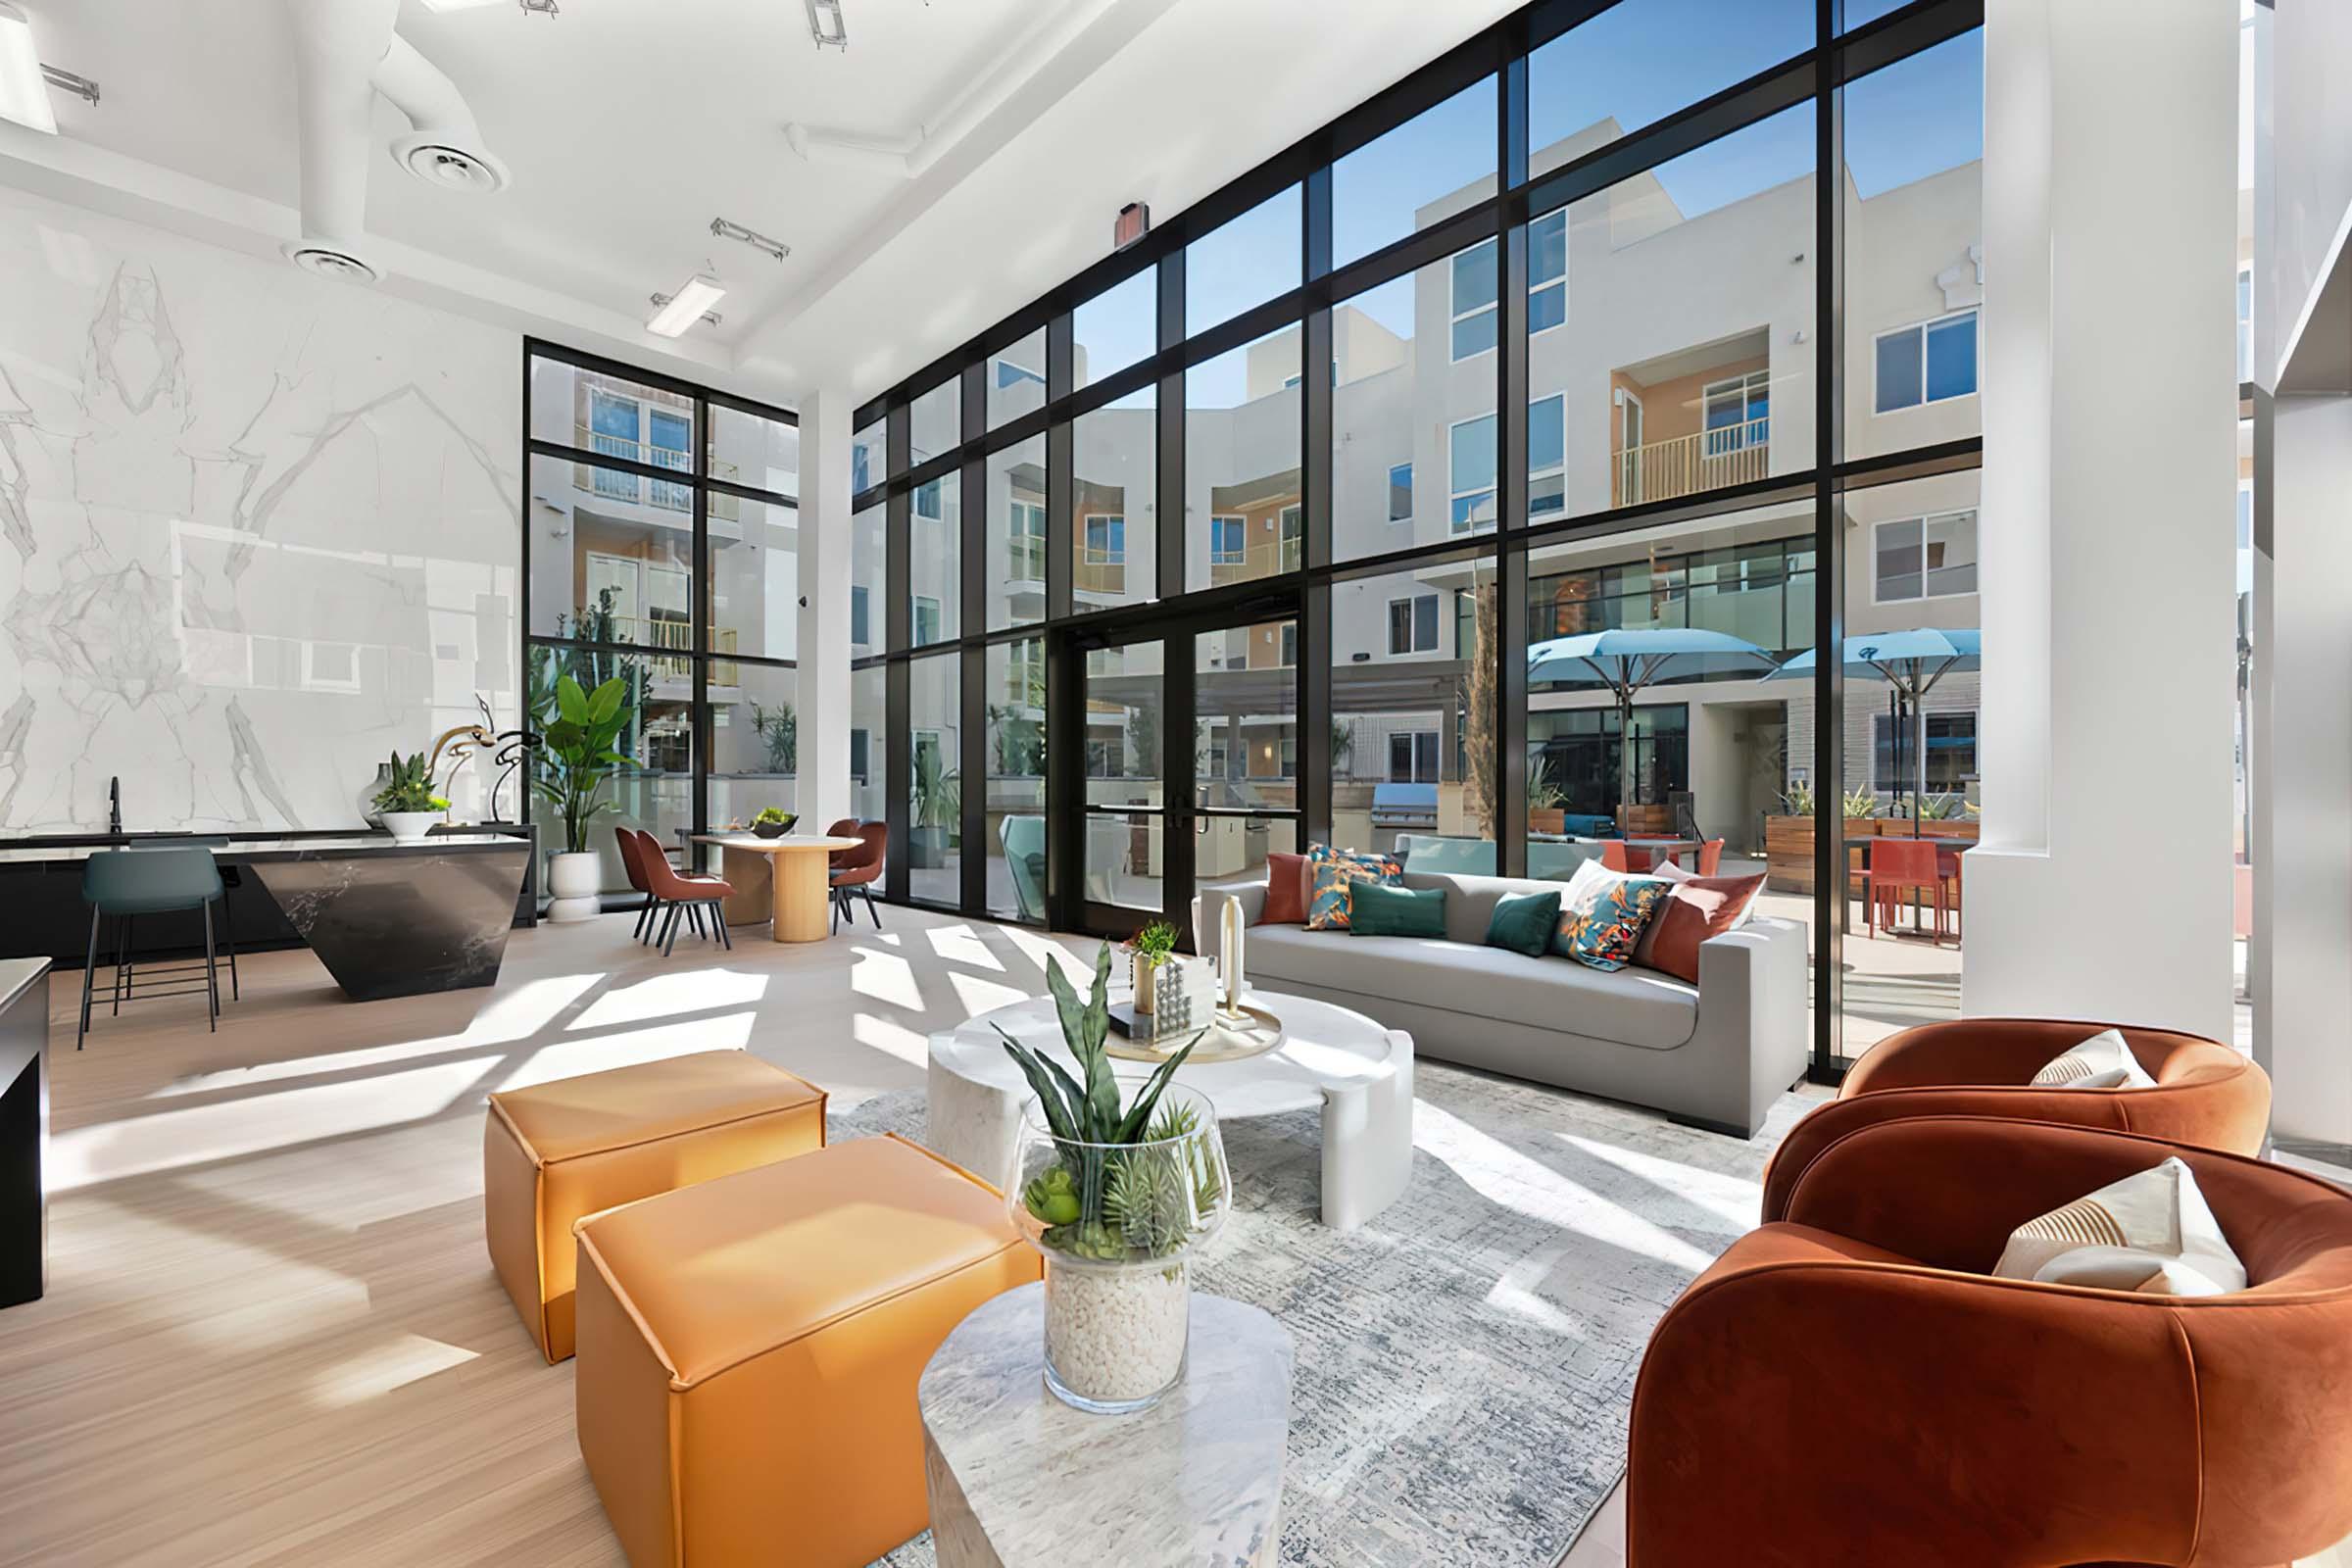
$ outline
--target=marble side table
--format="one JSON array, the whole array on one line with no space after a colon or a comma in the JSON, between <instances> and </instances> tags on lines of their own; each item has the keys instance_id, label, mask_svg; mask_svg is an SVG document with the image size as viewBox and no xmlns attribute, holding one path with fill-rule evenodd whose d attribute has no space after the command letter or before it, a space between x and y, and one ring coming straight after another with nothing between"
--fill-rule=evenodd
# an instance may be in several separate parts
<instances>
[{"instance_id":1,"label":"marble side table","mask_svg":"<svg viewBox=\"0 0 2352 1568\"><path fill-rule=\"evenodd\" d=\"M1048 1391L1043 1380L1043 1285L1028 1285L997 1298L966 1317L937 1350L918 1384L932 1530L940 1568L1066 1568L1073 1563L1114 1563L1126 1568L1274 1564L1293 1361L1292 1336L1261 1309L1196 1292L1192 1301L1190 1359L1185 1379L1152 1409L1126 1416L1092 1415L1065 1405Z\"/></svg>"}]
</instances>

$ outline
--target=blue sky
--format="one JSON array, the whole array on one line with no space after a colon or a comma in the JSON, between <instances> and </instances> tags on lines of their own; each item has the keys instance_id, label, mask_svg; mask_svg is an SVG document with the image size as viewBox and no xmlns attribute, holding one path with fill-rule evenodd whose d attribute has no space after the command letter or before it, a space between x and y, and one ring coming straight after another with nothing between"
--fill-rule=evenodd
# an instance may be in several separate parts
<instances>
[{"instance_id":1,"label":"blue sky","mask_svg":"<svg viewBox=\"0 0 2352 1568\"><path fill-rule=\"evenodd\" d=\"M1628 0L1539 49L1530 59L1530 142L1537 150L1610 117L1629 132L1794 55L1811 45L1812 0ZM1850 83L1844 101L1846 161L1865 198L1983 157L1983 35L1979 29ZM1496 86L1489 77L1340 161L1333 174L1334 262L1342 264L1410 234L1419 208L1493 175ZM1210 325L1297 284L1301 195L1295 186L1193 244L1187 257L1188 331ZM1695 216L1810 172L1815 135L1812 106L1807 102L1658 167L1654 174L1686 216ZM1128 284L1081 309L1076 332L1097 377L1140 358L1152 348L1153 304L1149 282ZM1188 396L1201 406L1231 405L1242 397L1239 354L1193 370ZM1413 332L1411 279L1400 277L1352 301L1401 336ZM1897 0L1848 0L1849 26L1892 9Z\"/></svg>"}]
</instances>

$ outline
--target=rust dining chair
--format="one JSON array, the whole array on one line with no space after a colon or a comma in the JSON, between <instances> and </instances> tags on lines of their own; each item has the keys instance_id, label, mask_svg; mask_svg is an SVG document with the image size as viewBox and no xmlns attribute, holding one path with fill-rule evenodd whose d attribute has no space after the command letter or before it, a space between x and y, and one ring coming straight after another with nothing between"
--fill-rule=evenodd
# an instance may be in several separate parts
<instances>
[{"instance_id":1,"label":"rust dining chair","mask_svg":"<svg viewBox=\"0 0 2352 1568\"><path fill-rule=\"evenodd\" d=\"M1904 893L1932 894L1935 907L1935 939L1939 942L1944 934L1943 887L1938 875L1936 847L1934 840L1882 836L1871 842L1865 887L1867 934L1875 938L1877 926L1882 923L1892 932L1897 909Z\"/></svg>"},{"instance_id":2,"label":"rust dining chair","mask_svg":"<svg viewBox=\"0 0 2352 1568\"><path fill-rule=\"evenodd\" d=\"M1696 874L1701 877L1714 877L1718 875L1726 841L1720 837L1702 841L1698 850Z\"/></svg>"},{"instance_id":3,"label":"rust dining chair","mask_svg":"<svg viewBox=\"0 0 2352 1568\"><path fill-rule=\"evenodd\" d=\"M632 834L640 870L644 873L650 896L664 908L658 934L665 957L673 951L680 915L685 915L692 931L713 938L731 951L731 937L727 930L721 901L733 893L733 887L722 878L705 875L683 875L672 867L652 835L624 828L616 831ZM705 910L710 916L709 930L702 924Z\"/></svg>"},{"instance_id":4,"label":"rust dining chair","mask_svg":"<svg viewBox=\"0 0 2352 1568\"><path fill-rule=\"evenodd\" d=\"M650 938L655 923L663 907L663 901L655 894L647 867L649 860L667 863L667 858L659 841L650 834L623 826L615 829L616 845L632 889L646 895L633 934L641 943ZM703 933L699 908L690 907L688 913L691 925L698 935Z\"/></svg>"},{"instance_id":5,"label":"rust dining chair","mask_svg":"<svg viewBox=\"0 0 2352 1568\"><path fill-rule=\"evenodd\" d=\"M1602 840L1600 852L1600 862L1604 869L1621 873L1630 873L1630 865L1627 845L1621 840Z\"/></svg>"},{"instance_id":6,"label":"rust dining chair","mask_svg":"<svg viewBox=\"0 0 2352 1568\"><path fill-rule=\"evenodd\" d=\"M876 929L881 929L878 908L871 892L872 885L882 877L886 862L889 831L886 821L869 821L855 825L854 834L862 842L855 849L837 852L829 874L834 906L833 930L837 931L843 915L854 917L851 903L853 893L863 900Z\"/></svg>"}]
</instances>

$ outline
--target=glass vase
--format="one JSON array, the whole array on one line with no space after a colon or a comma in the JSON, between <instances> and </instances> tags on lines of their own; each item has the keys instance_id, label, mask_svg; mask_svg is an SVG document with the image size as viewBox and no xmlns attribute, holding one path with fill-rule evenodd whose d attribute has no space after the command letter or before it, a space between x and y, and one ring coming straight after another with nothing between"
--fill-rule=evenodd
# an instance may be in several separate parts
<instances>
[{"instance_id":1,"label":"glass vase","mask_svg":"<svg viewBox=\"0 0 2352 1568\"><path fill-rule=\"evenodd\" d=\"M1044 1361L1047 1386L1067 1404L1101 1414L1148 1409L1183 1379L1189 1340L1190 1263L1195 1253L1218 1233L1230 1208L1230 1183L1213 1105L1189 1087L1169 1086L1155 1105L1144 1140L1133 1144L1084 1143L1054 1136L1034 1100L1024 1113L1019 1155L1006 1205L1016 1227L1045 1259ZM1130 1104L1141 1080L1121 1083L1123 1104Z\"/></svg>"}]
</instances>

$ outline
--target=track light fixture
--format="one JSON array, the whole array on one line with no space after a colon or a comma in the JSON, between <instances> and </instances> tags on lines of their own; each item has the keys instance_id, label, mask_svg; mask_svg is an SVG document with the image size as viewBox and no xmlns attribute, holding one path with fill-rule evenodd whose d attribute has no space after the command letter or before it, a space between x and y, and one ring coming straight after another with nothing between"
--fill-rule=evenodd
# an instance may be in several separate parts
<instances>
[{"instance_id":1,"label":"track light fixture","mask_svg":"<svg viewBox=\"0 0 2352 1568\"><path fill-rule=\"evenodd\" d=\"M818 47L832 47L847 50L846 26L841 8L841 0L805 0L812 39Z\"/></svg>"},{"instance_id":2,"label":"track light fixture","mask_svg":"<svg viewBox=\"0 0 2352 1568\"><path fill-rule=\"evenodd\" d=\"M780 263L792 253L788 244L722 218L713 218L709 230L714 236L736 240L761 251Z\"/></svg>"}]
</instances>

